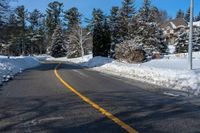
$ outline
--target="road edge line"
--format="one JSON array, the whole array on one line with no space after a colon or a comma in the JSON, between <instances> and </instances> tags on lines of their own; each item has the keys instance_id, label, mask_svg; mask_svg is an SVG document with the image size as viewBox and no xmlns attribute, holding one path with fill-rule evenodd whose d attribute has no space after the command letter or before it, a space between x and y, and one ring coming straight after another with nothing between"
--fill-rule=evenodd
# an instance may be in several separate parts
<instances>
[{"instance_id":1,"label":"road edge line","mask_svg":"<svg viewBox=\"0 0 200 133\"><path fill-rule=\"evenodd\" d=\"M74 93L84 101L90 105L94 108L96 109L102 114L117 124L128 132L131 133L140 133L137 131L133 128L118 118L108 111L104 109L94 102L92 101L91 100L80 93L66 82L62 79L58 72L58 69L61 65L61 63L60 63L55 67L54 72L55 76L57 77L62 84Z\"/></svg>"}]
</instances>

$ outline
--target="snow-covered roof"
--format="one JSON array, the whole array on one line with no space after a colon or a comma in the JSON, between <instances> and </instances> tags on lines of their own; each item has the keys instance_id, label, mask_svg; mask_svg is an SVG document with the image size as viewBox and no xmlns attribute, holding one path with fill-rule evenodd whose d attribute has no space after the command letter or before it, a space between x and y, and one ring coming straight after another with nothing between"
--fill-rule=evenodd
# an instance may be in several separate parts
<instances>
[{"instance_id":1,"label":"snow-covered roof","mask_svg":"<svg viewBox=\"0 0 200 133\"><path fill-rule=\"evenodd\" d=\"M169 26L173 29L177 29L179 27L187 27L188 25L189 24L185 21L186 20L182 18L179 18L171 20L165 22L160 25L161 28L165 28Z\"/></svg>"},{"instance_id":2,"label":"snow-covered roof","mask_svg":"<svg viewBox=\"0 0 200 133\"><path fill-rule=\"evenodd\" d=\"M193 22L193 26L199 26L200 28L200 21L196 21L198 22Z\"/></svg>"}]
</instances>

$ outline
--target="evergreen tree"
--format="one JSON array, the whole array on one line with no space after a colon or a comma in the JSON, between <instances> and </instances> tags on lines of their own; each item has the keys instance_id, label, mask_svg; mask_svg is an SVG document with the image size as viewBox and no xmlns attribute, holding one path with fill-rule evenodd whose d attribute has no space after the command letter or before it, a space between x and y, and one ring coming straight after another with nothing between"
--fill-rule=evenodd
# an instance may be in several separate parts
<instances>
[{"instance_id":1,"label":"evergreen tree","mask_svg":"<svg viewBox=\"0 0 200 133\"><path fill-rule=\"evenodd\" d=\"M55 1L48 4L48 6L47 11L46 9L47 14L46 23L48 34L49 41L48 44L50 44L51 39L49 38L51 38L54 31L56 27L56 26L61 24L61 20L60 18L62 11L63 5L64 4L57 1Z\"/></svg>"},{"instance_id":2,"label":"evergreen tree","mask_svg":"<svg viewBox=\"0 0 200 133\"><path fill-rule=\"evenodd\" d=\"M106 20L105 19L104 23L99 23L95 24L94 28L93 37L93 57L98 56L108 57L109 56L110 48L111 39L109 27Z\"/></svg>"},{"instance_id":3,"label":"evergreen tree","mask_svg":"<svg viewBox=\"0 0 200 133\"><path fill-rule=\"evenodd\" d=\"M190 20L190 8L186 11L188 12L184 15L186 16L184 17L187 22L191 21Z\"/></svg>"},{"instance_id":4,"label":"evergreen tree","mask_svg":"<svg viewBox=\"0 0 200 133\"><path fill-rule=\"evenodd\" d=\"M9 17L6 31L9 33L6 34L9 39L8 38L9 49L10 53L8 54L19 55L21 54L21 42L20 37L21 31L21 27L19 27L19 26L16 15L15 14L11 14Z\"/></svg>"},{"instance_id":5,"label":"evergreen tree","mask_svg":"<svg viewBox=\"0 0 200 133\"><path fill-rule=\"evenodd\" d=\"M6 17L8 16L10 11L10 7L9 4L10 0L1 0L0 3L0 27L4 25L2 24L5 24L5 22L8 18Z\"/></svg>"},{"instance_id":6,"label":"evergreen tree","mask_svg":"<svg viewBox=\"0 0 200 133\"><path fill-rule=\"evenodd\" d=\"M180 9L179 9L176 15L176 18L184 18L184 12Z\"/></svg>"},{"instance_id":7,"label":"evergreen tree","mask_svg":"<svg viewBox=\"0 0 200 133\"><path fill-rule=\"evenodd\" d=\"M164 22L170 19L170 18L166 10L162 10L158 11L160 12L160 21L163 22Z\"/></svg>"},{"instance_id":8,"label":"evergreen tree","mask_svg":"<svg viewBox=\"0 0 200 133\"><path fill-rule=\"evenodd\" d=\"M118 39L120 36L118 32L119 28L119 16L118 18L119 11L119 7L112 7L111 14L109 17L109 23L111 35L111 43L112 41L111 45L111 49L110 53L112 58L114 58L115 54L114 56L115 52L115 45L120 42L119 41Z\"/></svg>"},{"instance_id":9,"label":"evergreen tree","mask_svg":"<svg viewBox=\"0 0 200 133\"><path fill-rule=\"evenodd\" d=\"M195 21L200 21L200 12L199 12L195 19Z\"/></svg>"},{"instance_id":10,"label":"evergreen tree","mask_svg":"<svg viewBox=\"0 0 200 133\"><path fill-rule=\"evenodd\" d=\"M93 16L91 20L87 19L86 20L87 24L88 22L87 29L89 29L89 31L93 32L94 31L94 27L97 23L101 22L102 24L103 22L106 17L104 15L102 10L100 9L96 9L94 8L92 13L92 17Z\"/></svg>"},{"instance_id":11,"label":"evergreen tree","mask_svg":"<svg viewBox=\"0 0 200 133\"><path fill-rule=\"evenodd\" d=\"M189 41L188 42L189 36L188 38L188 33L186 32L182 29L181 29L178 34L178 38L175 40L176 44L175 42L176 48L176 53L186 53L188 49L188 45Z\"/></svg>"},{"instance_id":12,"label":"evergreen tree","mask_svg":"<svg viewBox=\"0 0 200 133\"><path fill-rule=\"evenodd\" d=\"M119 12L119 23L118 21L119 27L118 31L120 36L121 41L125 40L126 39L130 38L129 33L129 25L131 20L132 22L132 20L135 16L136 13L134 0L123 0L122 5L122 7Z\"/></svg>"},{"instance_id":13,"label":"evergreen tree","mask_svg":"<svg viewBox=\"0 0 200 133\"><path fill-rule=\"evenodd\" d=\"M161 16L160 12L157 7L154 6L150 8L150 10L149 14L150 14L149 18L149 22L154 22L158 23L161 22Z\"/></svg>"},{"instance_id":14,"label":"evergreen tree","mask_svg":"<svg viewBox=\"0 0 200 133\"><path fill-rule=\"evenodd\" d=\"M104 29L103 34L103 44L104 42L102 49L105 49L103 50L104 52L103 56L108 57L110 55L111 41L111 33L109 25L107 22L107 19L105 19L104 24L103 31Z\"/></svg>"},{"instance_id":15,"label":"evergreen tree","mask_svg":"<svg viewBox=\"0 0 200 133\"><path fill-rule=\"evenodd\" d=\"M76 7L72 7L72 8L64 12L64 17L67 22L67 26L70 31L70 28L74 28L73 27L81 24L81 15Z\"/></svg>"},{"instance_id":16,"label":"evergreen tree","mask_svg":"<svg viewBox=\"0 0 200 133\"><path fill-rule=\"evenodd\" d=\"M18 6L15 10L16 17L18 22L18 27L19 25L20 29L21 32L19 36L21 44L21 54L24 55L26 51L26 44L25 46L26 42L25 43L26 39L26 35L25 37L26 31L26 21L27 11L26 11L24 6Z\"/></svg>"},{"instance_id":17,"label":"evergreen tree","mask_svg":"<svg viewBox=\"0 0 200 133\"><path fill-rule=\"evenodd\" d=\"M150 21L151 17L150 11L151 9L151 0L144 0L143 6L140 8L139 13L139 19L142 21L146 22L150 22L151 20Z\"/></svg>"},{"instance_id":18,"label":"evergreen tree","mask_svg":"<svg viewBox=\"0 0 200 133\"><path fill-rule=\"evenodd\" d=\"M156 36L158 44L158 51L161 53L165 54L166 53L168 48L164 33L163 34L163 30L159 28L156 29L157 33L157 36Z\"/></svg>"},{"instance_id":19,"label":"evergreen tree","mask_svg":"<svg viewBox=\"0 0 200 133\"><path fill-rule=\"evenodd\" d=\"M81 15L76 7L74 7L66 11L65 12L65 16L64 14L65 19L67 22L67 28L66 37L68 41L67 48L68 52L67 57L70 58L74 58L78 57L83 56L83 51L84 53L83 46L83 40L80 39L83 39L83 34L81 24Z\"/></svg>"},{"instance_id":20,"label":"evergreen tree","mask_svg":"<svg viewBox=\"0 0 200 133\"><path fill-rule=\"evenodd\" d=\"M165 40L163 34L163 32L159 29L157 24L155 23L148 23L143 21L139 21L137 26L138 28L137 33L135 37L135 43L141 47L146 53L146 54L151 56L153 53L154 52L164 52L165 54L166 48L165 44L166 45L164 41Z\"/></svg>"},{"instance_id":21,"label":"evergreen tree","mask_svg":"<svg viewBox=\"0 0 200 133\"><path fill-rule=\"evenodd\" d=\"M39 41L42 37L43 38L40 33L42 33L38 31L40 30L41 32L41 28L39 28L43 25L41 25L43 16L42 12L41 14L36 8L33 12L29 13L28 20L30 24L29 33L29 37L31 41L30 44L30 50L29 50L31 55L36 52L38 52L39 47L41 46L38 46L43 44L39 43Z\"/></svg>"},{"instance_id":22,"label":"evergreen tree","mask_svg":"<svg viewBox=\"0 0 200 133\"><path fill-rule=\"evenodd\" d=\"M52 36L52 43L51 52L51 56L56 57L62 57L66 56L66 48L64 44L62 33L62 30L60 26L58 25L54 31L53 35Z\"/></svg>"},{"instance_id":23,"label":"evergreen tree","mask_svg":"<svg viewBox=\"0 0 200 133\"><path fill-rule=\"evenodd\" d=\"M194 51L200 51L200 27L197 27L195 31L194 30L193 41L193 47Z\"/></svg>"}]
</instances>

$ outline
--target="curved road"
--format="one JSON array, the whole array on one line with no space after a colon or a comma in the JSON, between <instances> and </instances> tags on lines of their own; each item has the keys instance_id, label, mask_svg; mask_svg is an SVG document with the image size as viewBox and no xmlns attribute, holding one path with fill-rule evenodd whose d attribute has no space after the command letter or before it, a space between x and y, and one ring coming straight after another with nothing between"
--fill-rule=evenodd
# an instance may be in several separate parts
<instances>
[{"instance_id":1,"label":"curved road","mask_svg":"<svg viewBox=\"0 0 200 133\"><path fill-rule=\"evenodd\" d=\"M63 80L84 97L87 98L103 109L107 111L104 115L97 109L86 102L64 85L59 80L54 73L54 69L57 65L57 63L48 62L34 69L28 70L23 73L16 76L14 80L9 82L0 88L0 132L5 133L87 133L125 133L127 132L126 128L122 128L120 124L122 122L133 129L132 132L134 131L142 133L200 133L200 101L198 97L175 97L164 95L163 93L166 89L155 89L155 86L137 81L117 77L89 70L70 64L62 64L58 70L58 74ZM122 121L118 123L114 122L113 119L105 115L107 112L113 115L113 117Z\"/></svg>"}]
</instances>

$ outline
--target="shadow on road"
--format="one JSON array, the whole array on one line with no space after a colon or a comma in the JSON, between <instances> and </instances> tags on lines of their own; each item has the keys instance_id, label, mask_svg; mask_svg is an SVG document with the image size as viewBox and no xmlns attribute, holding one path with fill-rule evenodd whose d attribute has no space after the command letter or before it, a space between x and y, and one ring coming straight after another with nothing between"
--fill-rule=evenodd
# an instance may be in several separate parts
<instances>
[{"instance_id":1,"label":"shadow on road","mask_svg":"<svg viewBox=\"0 0 200 133\"><path fill-rule=\"evenodd\" d=\"M61 96L54 97L38 98L40 97L24 98L13 98L8 100L6 99L0 99L2 103L7 103L5 104L0 104L0 131L5 133L10 132L22 133L23 132L40 132L61 133L99 133L104 132L115 133L119 131L124 133L124 130L119 127L112 122L108 119L99 114L97 114L101 116L94 116L97 112L88 105L79 100L74 99L74 95L63 96L65 95L59 95Z\"/></svg>"}]
</instances>

